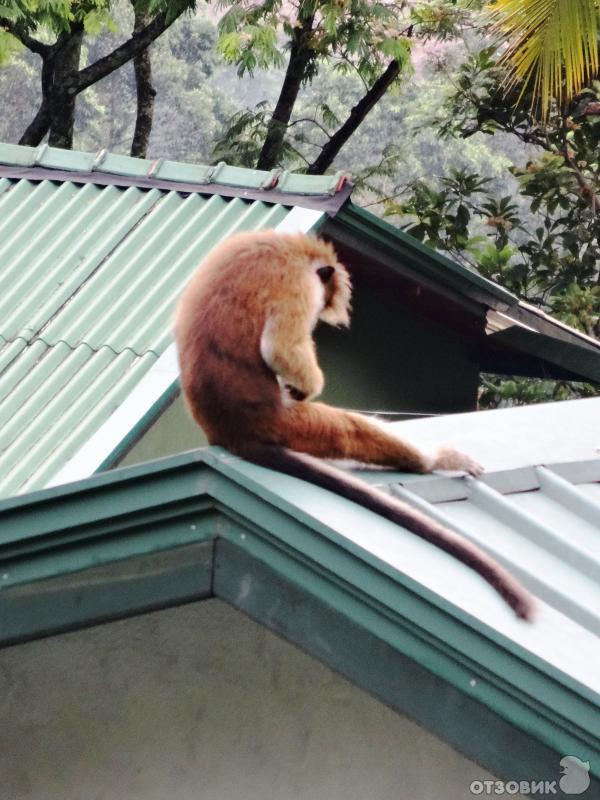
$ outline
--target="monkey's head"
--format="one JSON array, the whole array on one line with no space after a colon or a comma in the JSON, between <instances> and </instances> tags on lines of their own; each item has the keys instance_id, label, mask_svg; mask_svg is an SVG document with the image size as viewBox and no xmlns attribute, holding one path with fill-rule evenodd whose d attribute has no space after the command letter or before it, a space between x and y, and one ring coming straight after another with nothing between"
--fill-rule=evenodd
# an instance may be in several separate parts
<instances>
[{"instance_id":1,"label":"monkey's head","mask_svg":"<svg viewBox=\"0 0 600 800\"><path fill-rule=\"evenodd\" d=\"M318 319L334 326L348 326L350 322L351 294L351 284L349 275L344 265L339 262L333 246L324 240L303 235L293 238L296 251L301 250L303 261L303 267L309 270L315 277L322 292L322 305L318 315Z\"/></svg>"}]
</instances>

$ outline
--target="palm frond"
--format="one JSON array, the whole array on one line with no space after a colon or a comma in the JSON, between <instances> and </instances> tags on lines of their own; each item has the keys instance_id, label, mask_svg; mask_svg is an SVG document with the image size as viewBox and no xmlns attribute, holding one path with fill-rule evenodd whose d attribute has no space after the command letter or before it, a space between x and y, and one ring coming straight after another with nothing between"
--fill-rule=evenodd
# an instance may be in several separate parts
<instances>
[{"instance_id":1,"label":"palm frond","mask_svg":"<svg viewBox=\"0 0 600 800\"><path fill-rule=\"evenodd\" d=\"M528 89L533 89L534 102L539 104L543 118L547 117L552 97L561 103L565 97L570 98L583 88L589 80L597 75L599 66L598 41L598 19L600 7L600 0L496 0L489 6L494 31L508 44L500 59L509 67L509 89L522 82L523 88L521 94Z\"/></svg>"}]
</instances>

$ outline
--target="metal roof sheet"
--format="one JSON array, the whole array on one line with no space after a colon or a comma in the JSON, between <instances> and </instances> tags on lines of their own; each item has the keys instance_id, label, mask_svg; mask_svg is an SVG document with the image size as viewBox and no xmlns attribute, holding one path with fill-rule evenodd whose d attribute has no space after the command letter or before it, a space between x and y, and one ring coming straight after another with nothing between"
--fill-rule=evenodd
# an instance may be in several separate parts
<instances>
[{"instance_id":1,"label":"metal roof sheet","mask_svg":"<svg viewBox=\"0 0 600 800\"><path fill-rule=\"evenodd\" d=\"M293 217L283 205L268 202L276 184L279 197L292 204L300 197L336 194L338 204L347 194L340 190L343 176L295 176L277 171L264 173L219 165L213 168L162 161L152 162L107 154L80 153L41 146L36 149L0 144L0 164L9 164L12 177L0 177L0 496L41 487L56 475L115 412L165 350L170 340L170 315L177 297L200 259L216 242L237 230L275 227ZM508 302L512 309L521 309L515 298L490 282L442 259L365 212L348 205L335 219L343 226L354 219L365 242L368 236L381 248L394 251L400 241L402 258L410 251L421 274L435 273L435 280L443 283L450 275L460 293L481 292L481 303ZM586 375L597 373L598 343L585 342L584 358L569 341L570 351L560 352L558 361L587 363ZM227 186L236 187L237 196L227 195ZM22 168L28 177L18 177Z\"/></svg>"},{"instance_id":2,"label":"metal roof sheet","mask_svg":"<svg viewBox=\"0 0 600 800\"><path fill-rule=\"evenodd\" d=\"M442 523L453 528L491 554L546 604L597 636L600 632L600 398L510 408L393 423L391 427L404 437L427 449L448 441L474 457L487 468L481 480L434 475L416 476L388 472L362 471L361 476L421 509ZM597 662L582 666L592 674L600 692L600 672ZM597 655L600 660L600 646L597 642Z\"/></svg>"},{"instance_id":3,"label":"metal roof sheet","mask_svg":"<svg viewBox=\"0 0 600 800\"><path fill-rule=\"evenodd\" d=\"M281 205L220 196L87 183L1 179L0 188L0 495L7 495L43 486L112 414L162 354L170 341L170 319L176 299L201 259L216 242L235 231L277 226L289 212Z\"/></svg>"}]
</instances>

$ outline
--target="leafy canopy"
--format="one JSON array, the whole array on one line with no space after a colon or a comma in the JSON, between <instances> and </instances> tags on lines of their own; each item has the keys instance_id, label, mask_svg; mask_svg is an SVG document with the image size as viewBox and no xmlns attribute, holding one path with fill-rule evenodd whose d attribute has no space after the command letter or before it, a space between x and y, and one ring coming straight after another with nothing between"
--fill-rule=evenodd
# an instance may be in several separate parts
<instances>
[{"instance_id":1,"label":"leafy canopy","mask_svg":"<svg viewBox=\"0 0 600 800\"><path fill-rule=\"evenodd\" d=\"M598 42L598 17L600 6L599 0L492 0L490 7L492 24L500 42L508 45L501 58L509 69L507 84L509 90L518 84L522 87L517 101L521 101L526 90L531 90L533 101L540 104L542 118L547 119L553 98L559 104L575 95L598 73L599 65Z\"/></svg>"}]
</instances>

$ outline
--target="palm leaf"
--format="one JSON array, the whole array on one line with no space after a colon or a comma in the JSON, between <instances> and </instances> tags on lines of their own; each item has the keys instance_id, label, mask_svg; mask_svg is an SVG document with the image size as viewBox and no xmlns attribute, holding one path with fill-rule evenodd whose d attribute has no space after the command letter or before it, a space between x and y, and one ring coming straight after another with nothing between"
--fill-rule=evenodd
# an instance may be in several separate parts
<instances>
[{"instance_id":1,"label":"palm leaf","mask_svg":"<svg viewBox=\"0 0 600 800\"><path fill-rule=\"evenodd\" d=\"M519 100L526 88L533 88L533 102L540 105L543 119L547 117L552 97L561 103L565 97L570 98L583 88L591 77L597 75L599 65L598 44L598 18L600 7L600 0L496 0L489 6L494 30L509 45L500 58L509 68L508 88L522 83L523 87Z\"/></svg>"}]
</instances>

